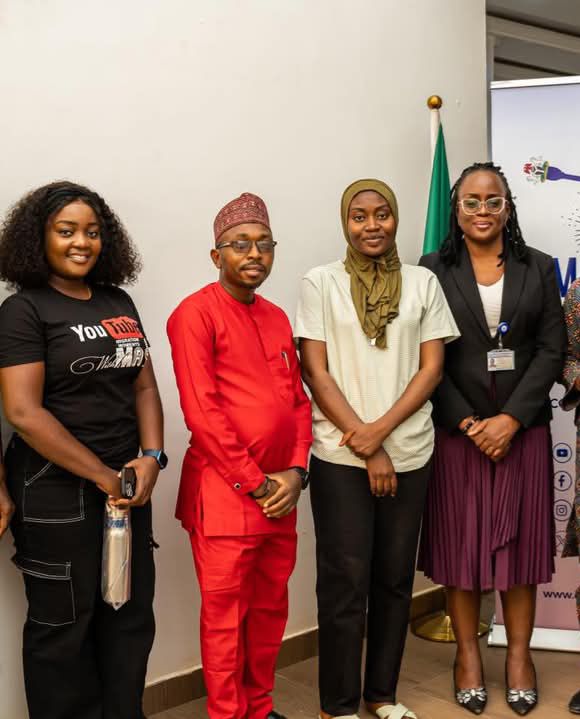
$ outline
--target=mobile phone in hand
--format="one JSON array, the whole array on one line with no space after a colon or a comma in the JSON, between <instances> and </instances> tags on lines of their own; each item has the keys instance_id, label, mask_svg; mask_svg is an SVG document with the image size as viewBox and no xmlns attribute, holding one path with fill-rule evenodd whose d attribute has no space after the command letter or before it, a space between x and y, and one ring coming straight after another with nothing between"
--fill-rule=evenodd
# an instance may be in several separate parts
<instances>
[{"instance_id":1,"label":"mobile phone in hand","mask_svg":"<svg viewBox=\"0 0 580 719\"><path fill-rule=\"evenodd\" d=\"M132 467L123 467L121 471L121 497L125 499L133 499L136 491L136 481L137 479L135 469Z\"/></svg>"}]
</instances>

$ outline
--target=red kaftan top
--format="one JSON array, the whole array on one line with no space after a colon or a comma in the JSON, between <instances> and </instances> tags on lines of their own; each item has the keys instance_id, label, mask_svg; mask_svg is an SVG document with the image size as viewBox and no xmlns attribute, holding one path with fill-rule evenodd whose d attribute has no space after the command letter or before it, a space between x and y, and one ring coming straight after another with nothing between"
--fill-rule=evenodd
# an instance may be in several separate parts
<instances>
[{"instance_id":1,"label":"red kaftan top","mask_svg":"<svg viewBox=\"0 0 580 719\"><path fill-rule=\"evenodd\" d=\"M306 467L311 441L311 406L303 388L290 325L284 311L258 295L250 305L239 302L226 292L219 283L214 283L189 296L178 306L169 319L167 327L181 404L187 426L191 432L190 445L184 458L176 514L186 529L200 527L206 536L238 536L294 530L296 511L281 519L268 519L254 500L247 494L262 485L264 474L285 470L293 466Z\"/></svg>"}]
</instances>

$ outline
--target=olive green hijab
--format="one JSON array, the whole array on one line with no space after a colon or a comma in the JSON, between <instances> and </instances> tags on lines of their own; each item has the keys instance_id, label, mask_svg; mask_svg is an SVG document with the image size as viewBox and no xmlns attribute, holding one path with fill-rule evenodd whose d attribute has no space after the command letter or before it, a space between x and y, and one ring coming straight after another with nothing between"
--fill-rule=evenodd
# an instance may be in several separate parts
<instances>
[{"instance_id":1,"label":"olive green hijab","mask_svg":"<svg viewBox=\"0 0 580 719\"><path fill-rule=\"evenodd\" d=\"M395 221L395 233L398 226L398 207L395 194L388 185L377 179L362 179L353 183L344 191L341 202L341 215L343 230L348 243L345 267L350 276L350 286L352 299L362 328L371 343L382 349L387 348L387 326L399 313L399 306L402 285L401 266L395 242L386 253L377 257L369 257L356 250L350 242L348 231L348 216L351 203L356 195L364 191L374 191L383 197L389 205Z\"/></svg>"}]
</instances>

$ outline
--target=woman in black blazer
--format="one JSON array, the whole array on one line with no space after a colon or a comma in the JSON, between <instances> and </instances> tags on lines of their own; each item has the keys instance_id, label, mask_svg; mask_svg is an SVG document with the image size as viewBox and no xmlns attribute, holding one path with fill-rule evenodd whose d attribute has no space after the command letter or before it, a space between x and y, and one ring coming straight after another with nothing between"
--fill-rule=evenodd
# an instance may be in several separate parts
<instances>
[{"instance_id":1,"label":"woman in black blazer","mask_svg":"<svg viewBox=\"0 0 580 719\"><path fill-rule=\"evenodd\" d=\"M552 416L549 391L561 374L567 337L552 257L525 245L508 183L500 168L488 162L467 167L453 188L450 232L440 251L423 257L420 263L437 274L461 333L461 339L446 346L445 375L433 398L436 439L433 470L421 545L420 568L436 582L448 587L448 608L458 643L454 674L457 702L477 715L482 712L487 699L477 638L481 592L495 588L501 592L508 643L506 666L506 700L516 714L525 715L537 704L536 675L528 646L534 623L536 584L550 581L553 572L552 465L549 423Z\"/></svg>"}]
</instances>

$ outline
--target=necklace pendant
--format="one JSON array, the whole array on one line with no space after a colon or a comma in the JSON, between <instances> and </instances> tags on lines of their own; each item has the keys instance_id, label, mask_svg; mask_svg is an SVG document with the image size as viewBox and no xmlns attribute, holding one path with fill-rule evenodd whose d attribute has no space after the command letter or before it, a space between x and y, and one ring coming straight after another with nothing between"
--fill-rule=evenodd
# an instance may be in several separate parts
<instances>
[{"instance_id":1,"label":"necklace pendant","mask_svg":"<svg viewBox=\"0 0 580 719\"><path fill-rule=\"evenodd\" d=\"M373 337L368 339L370 345L374 347L376 344L376 337Z\"/></svg>"}]
</instances>

